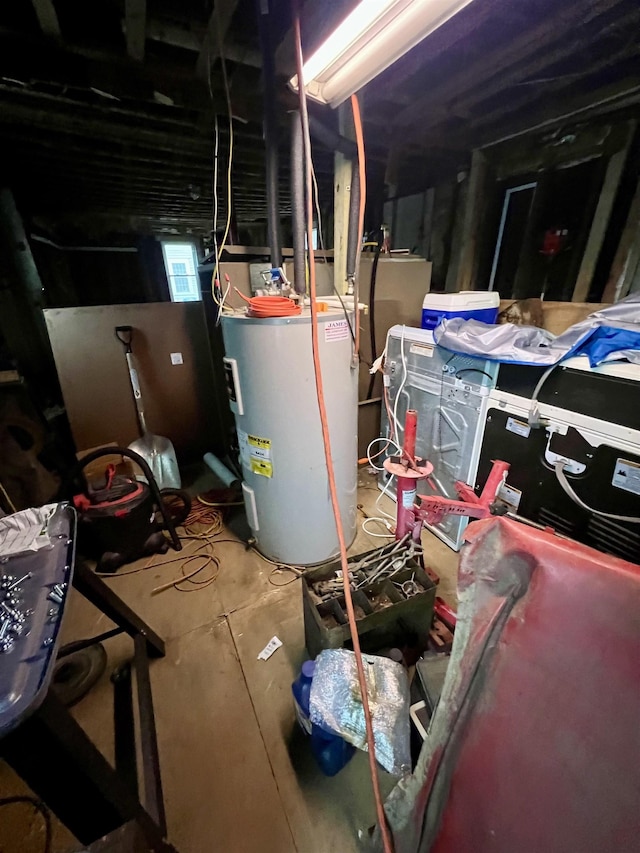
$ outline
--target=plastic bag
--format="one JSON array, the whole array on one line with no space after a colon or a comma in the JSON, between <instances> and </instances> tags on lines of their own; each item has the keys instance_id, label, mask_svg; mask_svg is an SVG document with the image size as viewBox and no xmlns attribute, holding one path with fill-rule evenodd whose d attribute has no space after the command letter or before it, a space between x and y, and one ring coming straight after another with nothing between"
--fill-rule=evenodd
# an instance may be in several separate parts
<instances>
[{"instance_id":1,"label":"plastic bag","mask_svg":"<svg viewBox=\"0 0 640 853\"><path fill-rule=\"evenodd\" d=\"M474 320L455 318L443 320L433 332L437 344L452 351L486 359L519 364L551 366L572 355L587 354L593 367L616 353L619 358L626 358L637 363L640 346L640 294L635 293L614 305L593 313L558 336L538 328L511 324L491 325ZM634 350L636 355L629 355Z\"/></svg>"},{"instance_id":2,"label":"plastic bag","mask_svg":"<svg viewBox=\"0 0 640 853\"><path fill-rule=\"evenodd\" d=\"M362 655L367 680L369 705L371 711L377 760L391 775L402 776L411 772L410 744L409 685L406 672L402 665L384 657ZM312 723L329 728L338 733L347 741L362 750L367 751L365 721L354 652L342 649L330 649L320 653L316 660L316 667L310 694L310 715Z\"/></svg>"}]
</instances>

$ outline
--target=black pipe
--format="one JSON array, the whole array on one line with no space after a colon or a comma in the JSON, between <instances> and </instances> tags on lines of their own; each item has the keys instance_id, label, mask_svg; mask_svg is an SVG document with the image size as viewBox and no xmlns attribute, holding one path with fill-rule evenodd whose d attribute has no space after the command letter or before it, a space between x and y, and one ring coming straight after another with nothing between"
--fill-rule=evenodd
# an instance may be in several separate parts
<instances>
[{"instance_id":1,"label":"black pipe","mask_svg":"<svg viewBox=\"0 0 640 853\"><path fill-rule=\"evenodd\" d=\"M341 153L346 157L353 160L357 157L357 146L355 142L341 135L310 114L309 119L309 126L311 135L320 143L331 151Z\"/></svg>"},{"instance_id":2,"label":"black pipe","mask_svg":"<svg viewBox=\"0 0 640 853\"><path fill-rule=\"evenodd\" d=\"M294 111L290 114L292 118L291 131L291 198L292 220L294 280L294 288L297 293L304 294L306 290L305 238L306 234L304 180L304 159L301 117L299 111Z\"/></svg>"},{"instance_id":3,"label":"black pipe","mask_svg":"<svg viewBox=\"0 0 640 853\"><path fill-rule=\"evenodd\" d=\"M282 263L280 227L278 156L278 128L276 110L277 96L273 42L271 30L270 0L257 0L257 11L262 63L263 99L263 125L265 148L267 214L267 242L270 249L272 267L280 267Z\"/></svg>"},{"instance_id":4,"label":"black pipe","mask_svg":"<svg viewBox=\"0 0 640 853\"><path fill-rule=\"evenodd\" d=\"M359 166L357 160L353 162L352 171L350 199L348 222L347 257L346 269L347 277L347 281L351 284L355 283L356 273L356 267L360 248L358 244L359 240L359 218L360 196L360 185Z\"/></svg>"},{"instance_id":5,"label":"black pipe","mask_svg":"<svg viewBox=\"0 0 640 853\"><path fill-rule=\"evenodd\" d=\"M377 358L377 350L375 320L375 295L378 265L384 241L384 233L381 229L378 239L378 244L372 265L369 296L369 313L370 335L371 360L372 366ZM369 400L372 396L376 377L376 373L372 373L370 377L369 384L365 400Z\"/></svg>"}]
</instances>

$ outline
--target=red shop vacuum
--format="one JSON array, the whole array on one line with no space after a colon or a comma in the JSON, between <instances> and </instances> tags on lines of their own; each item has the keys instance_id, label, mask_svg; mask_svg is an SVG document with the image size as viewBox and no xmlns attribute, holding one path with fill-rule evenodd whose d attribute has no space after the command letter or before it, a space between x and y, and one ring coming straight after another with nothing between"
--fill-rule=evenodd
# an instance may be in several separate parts
<instances>
[{"instance_id":1,"label":"red shop vacuum","mask_svg":"<svg viewBox=\"0 0 640 853\"><path fill-rule=\"evenodd\" d=\"M81 491L72 498L78 514L78 549L86 557L96 559L98 572L113 573L124 564L148 555L166 553L170 543L163 531L167 531L174 549L181 550L182 545L175 528L185 520L191 508L191 499L186 492L176 489L159 489L150 467L142 456L127 448L111 447L90 452L81 461L74 475ZM105 467L103 480L91 483L87 481L84 470L88 464L103 456L111 456L115 454L124 456L135 462L143 472L146 482L116 472L115 466L110 464Z\"/></svg>"}]
</instances>

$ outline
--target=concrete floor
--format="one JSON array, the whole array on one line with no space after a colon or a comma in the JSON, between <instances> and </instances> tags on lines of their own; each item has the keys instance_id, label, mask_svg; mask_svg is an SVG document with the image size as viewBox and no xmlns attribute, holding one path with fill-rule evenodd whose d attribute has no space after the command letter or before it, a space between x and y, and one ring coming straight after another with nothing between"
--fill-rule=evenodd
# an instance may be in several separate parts
<instances>
[{"instance_id":1,"label":"concrete floor","mask_svg":"<svg viewBox=\"0 0 640 853\"><path fill-rule=\"evenodd\" d=\"M214 849L238 853L350 853L359 849L359 834L376 822L366 754L358 753L339 775L329 780L319 772L294 718L290 686L306 656L299 580L277 589L269 583L271 566L233 541L215 545L221 562L217 582L197 592L181 593L172 588L153 596L150 590L179 573L174 551L145 571L127 575L124 570L107 582L168 642L166 658L152 662L151 671L170 842L182 853L208 853ZM131 654L131 641L120 636L105 643L110 661L102 680L72 712L107 757L113 761L112 714L110 671ZM64 643L106 631L112 623L74 592L63 628ZM439 594L454 604L457 556L432 535L425 533L425 555L441 578ZM40 850L37 818L21 832L22 843L16 846L16 822L0 819L0 852ZM362 473L359 499L368 514L376 515L375 502L379 494L370 475ZM55 830L54 853L81 849L59 824ZM0 764L0 796L21 790L21 783ZM258 653L275 633L284 643L267 662L257 660ZM351 551L356 554L384 543L360 531ZM381 770L383 793L390 791L395 781ZM239 511L229 525L239 531L244 521ZM380 503L390 514L396 508L385 496ZM275 579L276 583L290 579L283 574Z\"/></svg>"}]
</instances>

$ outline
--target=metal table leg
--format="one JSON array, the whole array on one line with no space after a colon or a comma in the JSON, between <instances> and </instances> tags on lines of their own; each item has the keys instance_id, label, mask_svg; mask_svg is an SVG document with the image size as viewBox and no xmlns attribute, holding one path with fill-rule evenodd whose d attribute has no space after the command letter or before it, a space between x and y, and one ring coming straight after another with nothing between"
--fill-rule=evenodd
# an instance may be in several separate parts
<instances>
[{"instance_id":1,"label":"metal table leg","mask_svg":"<svg viewBox=\"0 0 640 853\"><path fill-rule=\"evenodd\" d=\"M165 646L164 642L147 623L142 620L109 586L80 560L77 560L74 570L73 585L79 592L133 638L140 634L145 638L149 657L165 657Z\"/></svg>"},{"instance_id":2,"label":"metal table leg","mask_svg":"<svg viewBox=\"0 0 640 853\"><path fill-rule=\"evenodd\" d=\"M143 807L134 791L121 778L58 699L50 692L38 709L14 731L0 741L0 751L7 762L83 844L89 844L131 821L137 823L150 844L163 845L163 831Z\"/></svg>"}]
</instances>

